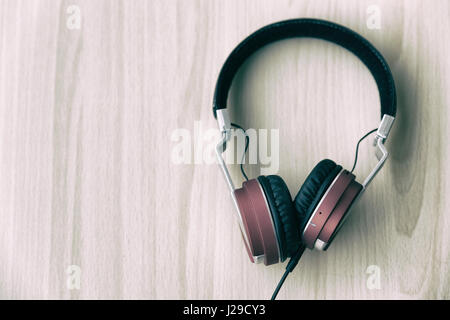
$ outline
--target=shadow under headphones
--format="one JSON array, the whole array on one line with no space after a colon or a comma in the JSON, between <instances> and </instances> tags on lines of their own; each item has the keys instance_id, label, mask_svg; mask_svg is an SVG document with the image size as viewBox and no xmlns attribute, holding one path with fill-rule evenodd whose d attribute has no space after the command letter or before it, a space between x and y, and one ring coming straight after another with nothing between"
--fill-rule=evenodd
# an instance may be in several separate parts
<instances>
[{"instance_id":1,"label":"shadow under headphones","mask_svg":"<svg viewBox=\"0 0 450 320\"><path fill-rule=\"evenodd\" d=\"M232 51L222 68L215 88L213 111L222 133L222 138L217 147L216 152L238 214L240 227L247 251L252 262L269 265L284 261L290 257L286 272L272 298L275 298L288 273L295 268L305 248L326 250L332 242L345 219L349 210L384 164L388 155L384 145L393 124L396 112L396 93L394 81L388 65L379 52L363 37L347 28L328 21L313 19L295 19L275 23L262 28L249 36ZM356 181L353 174L331 160L324 160L318 163L306 179L293 201L285 183L280 176L263 176L244 182L241 188L235 188L222 155L231 136L232 126L226 109L228 94L233 80L241 65L255 52L266 45L276 41L294 37L306 37L322 39L335 43L347 49L357 56L368 68L376 81L379 92L381 105L381 122L378 128L368 133L376 132L375 144L377 157L379 162L362 184Z\"/></svg>"}]
</instances>

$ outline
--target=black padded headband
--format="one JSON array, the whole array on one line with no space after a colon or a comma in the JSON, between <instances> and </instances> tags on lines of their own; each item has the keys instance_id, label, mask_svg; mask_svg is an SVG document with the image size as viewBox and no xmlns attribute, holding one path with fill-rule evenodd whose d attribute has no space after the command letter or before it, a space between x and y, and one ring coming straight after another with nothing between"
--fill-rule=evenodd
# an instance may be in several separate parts
<instances>
[{"instance_id":1,"label":"black padded headband","mask_svg":"<svg viewBox=\"0 0 450 320\"><path fill-rule=\"evenodd\" d=\"M371 72L377 84L379 90L381 106L381 116L386 115L395 117L396 111L396 93L394 81L388 65L382 56L368 41L358 34L347 28L334 23L322 20L312 19L294 19L275 23L262 28L249 36L237 46L229 56L222 68L217 82L214 96L213 109L214 115L216 118L216 110L225 109L227 105L228 94L234 77L245 60L255 52L266 45L279 40L296 37L309 37L323 39L337 44L347 49L356 55L367 67Z\"/></svg>"}]
</instances>

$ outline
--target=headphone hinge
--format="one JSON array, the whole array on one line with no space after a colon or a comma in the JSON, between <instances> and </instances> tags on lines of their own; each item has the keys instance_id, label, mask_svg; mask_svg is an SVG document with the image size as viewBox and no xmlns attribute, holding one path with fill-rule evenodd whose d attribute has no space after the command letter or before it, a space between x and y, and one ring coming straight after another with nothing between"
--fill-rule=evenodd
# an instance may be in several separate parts
<instances>
[{"instance_id":1,"label":"headphone hinge","mask_svg":"<svg viewBox=\"0 0 450 320\"><path fill-rule=\"evenodd\" d=\"M231 123L229 115L227 109L220 109L216 111L217 117L217 119L219 127L219 129L222 133L226 133L231 131Z\"/></svg>"},{"instance_id":2,"label":"headphone hinge","mask_svg":"<svg viewBox=\"0 0 450 320\"><path fill-rule=\"evenodd\" d=\"M389 115L387 115L385 114L382 119L382 121L381 121L376 134L377 134L377 138L375 139L382 139L383 141L386 140L390 132L394 122L395 118ZM374 145L376 146L376 142L378 141L375 141Z\"/></svg>"}]
</instances>

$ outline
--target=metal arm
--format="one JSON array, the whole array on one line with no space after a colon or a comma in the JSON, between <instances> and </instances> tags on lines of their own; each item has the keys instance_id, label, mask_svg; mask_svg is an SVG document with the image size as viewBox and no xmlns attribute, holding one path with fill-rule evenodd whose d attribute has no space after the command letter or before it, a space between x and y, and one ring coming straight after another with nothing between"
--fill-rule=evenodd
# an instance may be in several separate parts
<instances>
[{"instance_id":1,"label":"metal arm","mask_svg":"<svg viewBox=\"0 0 450 320\"><path fill-rule=\"evenodd\" d=\"M384 115L378 129L376 139L375 137L374 145L376 148L375 155L379 161L375 167L369 175L364 181L362 185L365 190L370 183L383 166L389 155L384 145L384 141L388 136L392 127L395 118L391 116Z\"/></svg>"},{"instance_id":2,"label":"metal arm","mask_svg":"<svg viewBox=\"0 0 450 320\"><path fill-rule=\"evenodd\" d=\"M230 190L233 195L235 187L222 155L225 152L227 143L231 138L231 125L228 114L226 109L217 111L217 119L222 136L222 140L218 144L216 147L216 154L220 168L222 169L225 179Z\"/></svg>"}]
</instances>

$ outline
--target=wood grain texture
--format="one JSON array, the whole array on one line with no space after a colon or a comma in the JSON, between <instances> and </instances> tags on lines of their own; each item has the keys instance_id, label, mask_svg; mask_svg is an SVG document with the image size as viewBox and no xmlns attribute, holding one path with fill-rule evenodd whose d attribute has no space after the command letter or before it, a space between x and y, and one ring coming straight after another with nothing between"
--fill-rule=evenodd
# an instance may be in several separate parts
<instances>
[{"instance_id":1,"label":"wood grain texture","mask_svg":"<svg viewBox=\"0 0 450 320\"><path fill-rule=\"evenodd\" d=\"M388 145L392 157L366 193L327 254L308 251L279 294L281 299L450 299L450 174L449 167L450 43L449 1L306 1L234 0L70 1L29 1L1 0L0 11L0 298L7 299L168 299L268 299L284 269L283 264L269 267L249 264L235 220L232 203L216 164L176 165L171 160L173 131L183 127L193 133L196 120L206 129L216 127L211 111L212 95L220 67L231 50L247 35L270 22L297 17L314 17L332 20L347 26L367 37L383 54L392 68L398 90L398 117ZM230 102L235 120L245 127L280 129L280 174L294 196L315 163L328 157L348 168L352 166L356 140L379 123L379 100L375 83L361 63L345 50L318 40L303 39L279 42L256 54L241 70L233 86ZM375 163L369 143L363 144L356 176L366 176ZM67 290L67 269L71 265L81 266L81 290ZM69 5L78 5L82 14L81 30L69 30L66 25ZM366 25L368 6L374 4L381 9L381 30L370 30ZM366 269L371 265L379 266L381 273L380 290L368 290ZM250 176L260 175L258 165L248 166ZM232 166L233 178L240 180L238 166Z\"/></svg>"}]
</instances>

